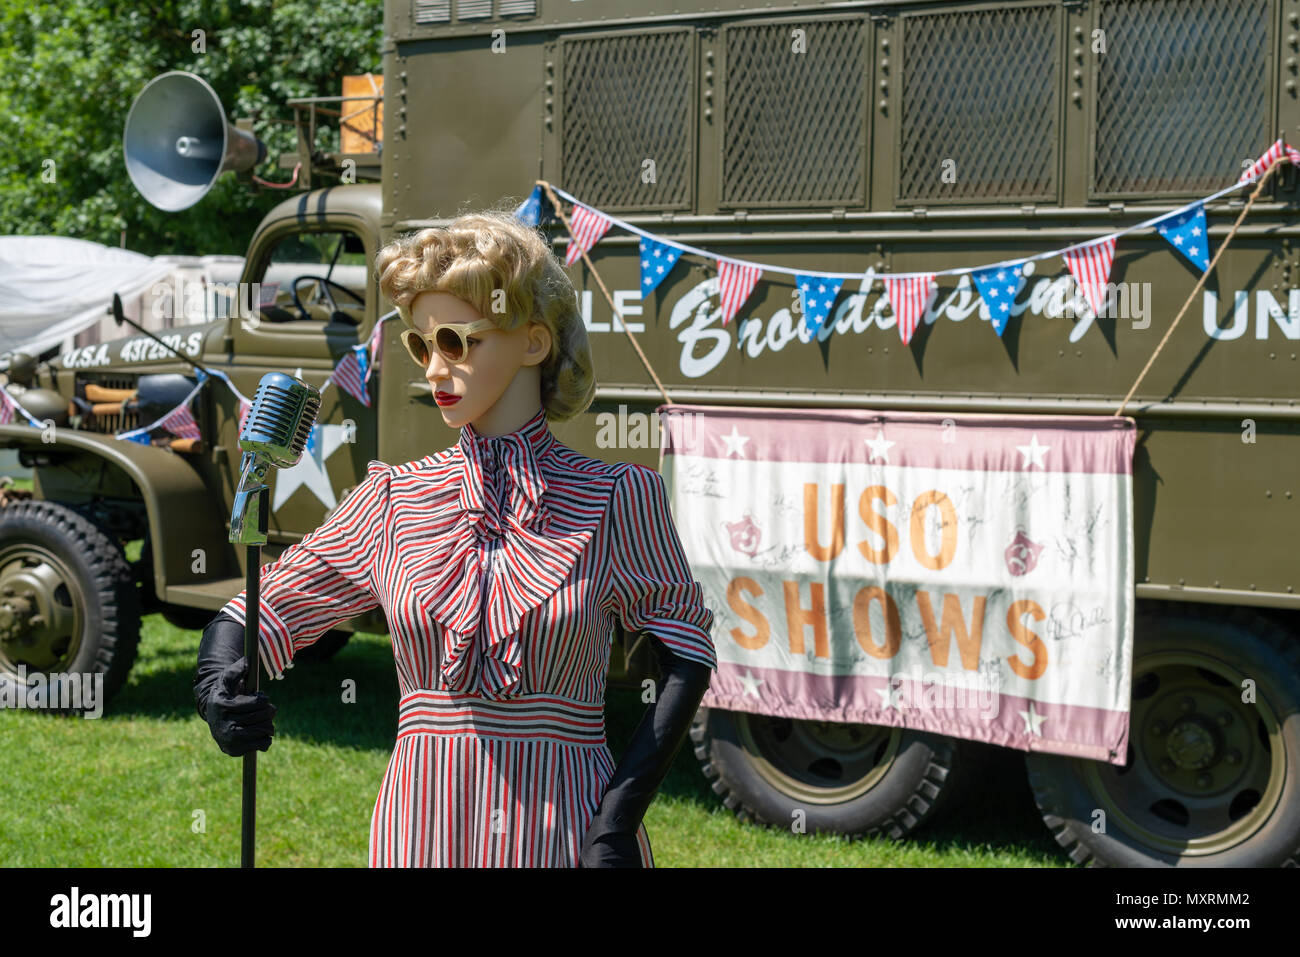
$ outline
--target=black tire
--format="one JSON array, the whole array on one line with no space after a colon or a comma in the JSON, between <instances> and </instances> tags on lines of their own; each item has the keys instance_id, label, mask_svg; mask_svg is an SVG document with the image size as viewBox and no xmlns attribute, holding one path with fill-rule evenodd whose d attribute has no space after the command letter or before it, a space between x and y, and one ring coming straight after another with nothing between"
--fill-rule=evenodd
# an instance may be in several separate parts
<instances>
[{"instance_id":1,"label":"black tire","mask_svg":"<svg viewBox=\"0 0 1300 957\"><path fill-rule=\"evenodd\" d=\"M902 838L936 816L966 778L960 771L968 751L963 742L941 735L870 725L835 725L700 708L689 731L696 756L713 789L739 818L788 831L802 809L805 832ZM839 757L819 756L803 746L776 752L772 744L817 734L849 742Z\"/></svg>"},{"instance_id":2,"label":"black tire","mask_svg":"<svg viewBox=\"0 0 1300 957\"><path fill-rule=\"evenodd\" d=\"M48 501L23 501L0 509L0 607L6 608L0 638L0 682L15 686L20 664L27 673L103 674L103 705L122 688L137 655L140 624L140 596L133 572L117 541L91 522L67 507Z\"/></svg>"},{"instance_id":3,"label":"black tire","mask_svg":"<svg viewBox=\"0 0 1300 957\"><path fill-rule=\"evenodd\" d=\"M340 651L348 642L351 637L352 633L338 629L334 629L324 633L312 644L296 652L293 658L294 662L316 662L328 660Z\"/></svg>"},{"instance_id":4,"label":"black tire","mask_svg":"<svg viewBox=\"0 0 1300 957\"><path fill-rule=\"evenodd\" d=\"M1026 756L1029 781L1045 823L1073 861L1090 866L1214 868L1295 866L1300 864L1300 644L1272 620L1246 609L1172 603L1142 610L1136 618L1128 760L1124 766L1044 754ZM1255 681L1255 703L1242 703L1242 678ZM1105 822L1104 833L1094 833L1093 819Z\"/></svg>"}]
</instances>

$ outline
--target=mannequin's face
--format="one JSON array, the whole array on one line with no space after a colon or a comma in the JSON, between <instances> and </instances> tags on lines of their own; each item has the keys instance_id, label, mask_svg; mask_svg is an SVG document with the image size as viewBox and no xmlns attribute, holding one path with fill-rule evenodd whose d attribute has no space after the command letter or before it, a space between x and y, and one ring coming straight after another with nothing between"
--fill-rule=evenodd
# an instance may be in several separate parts
<instances>
[{"instance_id":1,"label":"mannequin's face","mask_svg":"<svg viewBox=\"0 0 1300 957\"><path fill-rule=\"evenodd\" d=\"M476 332L468 338L469 349L462 361L451 363L435 348L425 374L446 424L454 429L469 423L484 434L498 434L518 428L540 406L540 363L546 359L551 345L550 331L540 323L530 322L514 330L489 329ZM469 324L483 318L471 304L445 292L422 292L411 303L412 322L416 330L427 335L437 323Z\"/></svg>"}]
</instances>

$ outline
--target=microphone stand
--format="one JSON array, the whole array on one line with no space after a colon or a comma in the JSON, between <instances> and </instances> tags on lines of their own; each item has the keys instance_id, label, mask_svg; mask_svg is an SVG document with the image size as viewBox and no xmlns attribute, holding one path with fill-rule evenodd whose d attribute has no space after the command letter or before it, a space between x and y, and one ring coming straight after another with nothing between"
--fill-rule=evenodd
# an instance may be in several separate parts
<instances>
[{"instance_id":1,"label":"microphone stand","mask_svg":"<svg viewBox=\"0 0 1300 957\"><path fill-rule=\"evenodd\" d=\"M244 452L241 471L245 474L233 505L230 541L247 545L247 558L245 604L245 654L248 664L245 682L245 693L254 695L258 692L260 681L259 635L260 627L260 552L267 539L269 504L269 487L263 482L270 465L252 452ZM243 755L242 778L241 845L241 868L254 868L257 750L253 749Z\"/></svg>"}]
</instances>

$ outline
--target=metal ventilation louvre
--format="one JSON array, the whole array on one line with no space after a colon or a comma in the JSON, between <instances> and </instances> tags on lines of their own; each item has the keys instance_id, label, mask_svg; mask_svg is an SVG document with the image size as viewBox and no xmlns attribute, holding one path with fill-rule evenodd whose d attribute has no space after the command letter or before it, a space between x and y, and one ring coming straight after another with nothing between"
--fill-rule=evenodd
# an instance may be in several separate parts
<instances>
[{"instance_id":1,"label":"metal ventilation louvre","mask_svg":"<svg viewBox=\"0 0 1300 957\"><path fill-rule=\"evenodd\" d=\"M1134 193L1205 193L1240 175L1242 159L1258 156L1276 137L1270 130L1271 31L1275 16L1271 0L1235 0L1230 5L1214 0L1111 0L1100 5L1098 25L1107 43L1105 55L1096 55L1095 152L1092 195L1126 195Z\"/></svg>"},{"instance_id":2,"label":"metal ventilation louvre","mask_svg":"<svg viewBox=\"0 0 1300 957\"><path fill-rule=\"evenodd\" d=\"M458 20L482 19L492 17L492 0L457 0L456 14Z\"/></svg>"},{"instance_id":3,"label":"metal ventilation louvre","mask_svg":"<svg viewBox=\"0 0 1300 957\"><path fill-rule=\"evenodd\" d=\"M603 209L689 209L693 201L694 176L695 76L694 30L676 29L562 38L561 183L579 198ZM654 160L655 183L642 182L646 160Z\"/></svg>"},{"instance_id":4,"label":"metal ventilation louvre","mask_svg":"<svg viewBox=\"0 0 1300 957\"><path fill-rule=\"evenodd\" d=\"M414 0L412 19L415 24L442 23L449 22L451 17L451 0Z\"/></svg>"},{"instance_id":5,"label":"metal ventilation louvre","mask_svg":"<svg viewBox=\"0 0 1300 957\"><path fill-rule=\"evenodd\" d=\"M727 25L722 32L725 55L725 114L723 128L721 202L730 206L835 205L863 206L865 202L866 89L869 57L862 18L804 19L772 23ZM806 46L800 53L793 48L792 29L801 29Z\"/></svg>"},{"instance_id":6,"label":"metal ventilation louvre","mask_svg":"<svg viewBox=\"0 0 1300 957\"><path fill-rule=\"evenodd\" d=\"M1060 73L1057 6L1037 5L900 16L903 31L896 200L900 202L934 202L976 200L1056 200Z\"/></svg>"},{"instance_id":7,"label":"metal ventilation louvre","mask_svg":"<svg viewBox=\"0 0 1300 957\"><path fill-rule=\"evenodd\" d=\"M536 13L536 0L500 0L499 11L499 16L524 15L531 15Z\"/></svg>"}]
</instances>

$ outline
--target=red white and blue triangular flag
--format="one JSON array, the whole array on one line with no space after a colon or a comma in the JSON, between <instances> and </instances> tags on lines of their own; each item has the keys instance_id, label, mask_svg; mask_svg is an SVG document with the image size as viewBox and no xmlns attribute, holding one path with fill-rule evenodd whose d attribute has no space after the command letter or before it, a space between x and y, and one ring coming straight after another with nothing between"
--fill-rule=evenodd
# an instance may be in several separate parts
<instances>
[{"instance_id":1,"label":"red white and blue triangular flag","mask_svg":"<svg viewBox=\"0 0 1300 957\"><path fill-rule=\"evenodd\" d=\"M1113 260L1116 241L1114 236L1063 251L1063 257L1095 316L1101 317L1106 294L1105 288Z\"/></svg>"},{"instance_id":2,"label":"red white and blue triangular flag","mask_svg":"<svg viewBox=\"0 0 1300 957\"><path fill-rule=\"evenodd\" d=\"M350 348L337 365L332 376L332 381L349 394L360 401L368 408L371 404L366 384L366 371L369 363L366 344L358 344Z\"/></svg>"},{"instance_id":3,"label":"red white and blue triangular flag","mask_svg":"<svg viewBox=\"0 0 1300 957\"><path fill-rule=\"evenodd\" d=\"M937 284L933 272L917 276L900 278L881 277L886 287L886 294L896 316L901 339L905 346L909 343L927 307L937 291Z\"/></svg>"},{"instance_id":4,"label":"red white and blue triangular flag","mask_svg":"<svg viewBox=\"0 0 1300 957\"><path fill-rule=\"evenodd\" d=\"M192 414L187 400L158 422L157 427L162 428L178 437L197 440L202 437L196 421Z\"/></svg>"},{"instance_id":5,"label":"red white and blue triangular flag","mask_svg":"<svg viewBox=\"0 0 1300 957\"><path fill-rule=\"evenodd\" d=\"M1209 247L1205 211L1202 203L1197 203L1194 207L1161 219L1156 224L1157 231L1203 273L1208 267L1209 261Z\"/></svg>"},{"instance_id":6,"label":"red white and blue triangular flag","mask_svg":"<svg viewBox=\"0 0 1300 957\"><path fill-rule=\"evenodd\" d=\"M15 403L9 395L8 390L4 386L0 385L0 424L6 425L11 424L14 420L17 407Z\"/></svg>"},{"instance_id":7,"label":"red white and blue triangular flag","mask_svg":"<svg viewBox=\"0 0 1300 957\"><path fill-rule=\"evenodd\" d=\"M514 212L514 216L526 225L535 227L553 218L553 210L540 184L537 184L529 196Z\"/></svg>"},{"instance_id":8,"label":"red white and blue triangular flag","mask_svg":"<svg viewBox=\"0 0 1300 957\"><path fill-rule=\"evenodd\" d=\"M597 242L611 226L611 220L591 209L576 203L570 222L572 236L567 249L565 262L566 266L573 264Z\"/></svg>"},{"instance_id":9,"label":"red white and blue triangular flag","mask_svg":"<svg viewBox=\"0 0 1300 957\"><path fill-rule=\"evenodd\" d=\"M148 431L136 431L130 434L116 436L119 438L135 442L144 445L152 445L152 440Z\"/></svg>"},{"instance_id":10,"label":"red white and blue triangular flag","mask_svg":"<svg viewBox=\"0 0 1300 957\"><path fill-rule=\"evenodd\" d=\"M1025 281L1022 271L1022 264L1018 263L1013 265L1001 265L973 272L972 278L981 296L989 311L991 321L998 336L1002 336L1014 306L1014 299L1021 289Z\"/></svg>"},{"instance_id":11,"label":"red white and blue triangular flag","mask_svg":"<svg viewBox=\"0 0 1300 957\"><path fill-rule=\"evenodd\" d=\"M639 243L640 255L641 294L643 298L656 288L676 263L684 250L670 243L658 241L642 236Z\"/></svg>"},{"instance_id":12,"label":"red white and blue triangular flag","mask_svg":"<svg viewBox=\"0 0 1300 957\"><path fill-rule=\"evenodd\" d=\"M749 296L761 275L763 267L720 258L719 263L719 285L723 324L727 324Z\"/></svg>"},{"instance_id":13,"label":"red white and blue triangular flag","mask_svg":"<svg viewBox=\"0 0 1300 957\"><path fill-rule=\"evenodd\" d=\"M831 278L796 274L796 283L799 290L801 307L803 316L802 322L809 332L814 334L818 332L829 315L832 306L844 281L842 278Z\"/></svg>"},{"instance_id":14,"label":"red white and blue triangular flag","mask_svg":"<svg viewBox=\"0 0 1300 957\"><path fill-rule=\"evenodd\" d=\"M244 431L246 419L253 404L249 401L241 399L240 404L238 434L242 436Z\"/></svg>"},{"instance_id":15,"label":"red white and blue triangular flag","mask_svg":"<svg viewBox=\"0 0 1300 957\"><path fill-rule=\"evenodd\" d=\"M1279 138L1275 143L1248 168L1241 176L1239 182L1255 179L1268 169L1277 160L1284 158L1294 164L1300 165L1300 152Z\"/></svg>"}]
</instances>

